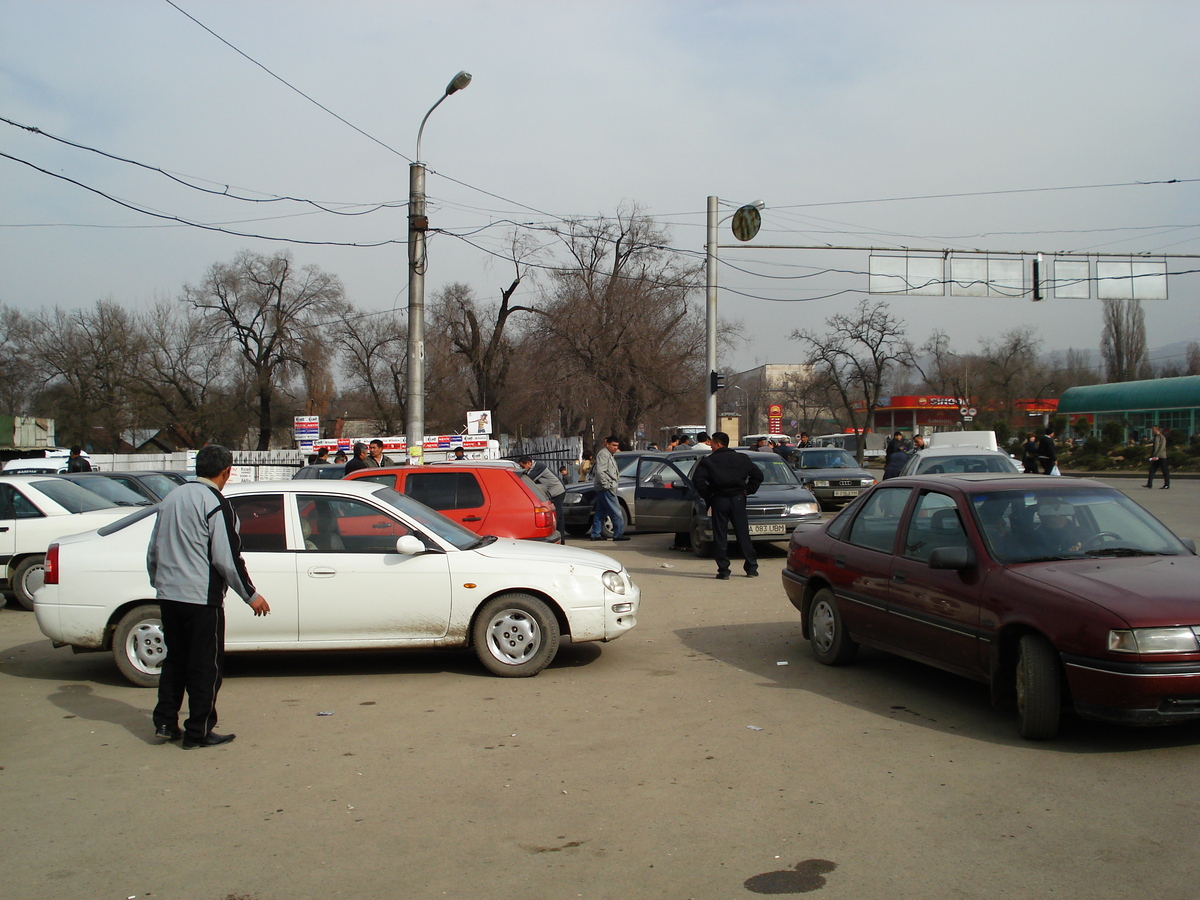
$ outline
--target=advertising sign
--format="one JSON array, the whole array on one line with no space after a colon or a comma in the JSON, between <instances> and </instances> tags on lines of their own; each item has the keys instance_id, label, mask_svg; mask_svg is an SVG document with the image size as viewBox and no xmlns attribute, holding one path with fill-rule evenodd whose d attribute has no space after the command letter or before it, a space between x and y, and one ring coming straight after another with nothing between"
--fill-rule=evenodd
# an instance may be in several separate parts
<instances>
[{"instance_id":1,"label":"advertising sign","mask_svg":"<svg viewBox=\"0 0 1200 900\"><path fill-rule=\"evenodd\" d=\"M467 433L473 435L486 434L490 435L492 426L492 418L490 409L482 411L467 411Z\"/></svg>"}]
</instances>

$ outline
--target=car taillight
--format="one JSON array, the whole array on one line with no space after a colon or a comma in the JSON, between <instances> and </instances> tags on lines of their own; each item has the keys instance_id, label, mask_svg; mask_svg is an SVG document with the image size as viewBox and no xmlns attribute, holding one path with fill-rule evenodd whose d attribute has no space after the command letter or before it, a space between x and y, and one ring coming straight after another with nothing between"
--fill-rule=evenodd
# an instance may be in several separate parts
<instances>
[{"instance_id":1,"label":"car taillight","mask_svg":"<svg viewBox=\"0 0 1200 900\"><path fill-rule=\"evenodd\" d=\"M555 526L555 515L553 510L540 506L535 508L534 512L535 516L535 526L539 528L549 528L553 529Z\"/></svg>"},{"instance_id":2,"label":"car taillight","mask_svg":"<svg viewBox=\"0 0 1200 900\"><path fill-rule=\"evenodd\" d=\"M59 545L53 542L49 547L44 562L44 584L50 584L57 585L59 582L58 578L59 564Z\"/></svg>"}]
</instances>

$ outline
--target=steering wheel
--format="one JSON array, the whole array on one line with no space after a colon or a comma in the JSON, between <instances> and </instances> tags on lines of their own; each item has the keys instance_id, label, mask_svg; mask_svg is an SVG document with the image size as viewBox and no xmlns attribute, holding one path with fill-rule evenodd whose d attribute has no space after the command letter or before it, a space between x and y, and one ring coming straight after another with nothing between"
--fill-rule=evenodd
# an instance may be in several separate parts
<instances>
[{"instance_id":1,"label":"steering wheel","mask_svg":"<svg viewBox=\"0 0 1200 900\"><path fill-rule=\"evenodd\" d=\"M1107 543L1122 541L1122 536L1116 533L1107 531L1103 531L1094 535L1085 542L1082 549L1085 551L1097 549Z\"/></svg>"}]
</instances>

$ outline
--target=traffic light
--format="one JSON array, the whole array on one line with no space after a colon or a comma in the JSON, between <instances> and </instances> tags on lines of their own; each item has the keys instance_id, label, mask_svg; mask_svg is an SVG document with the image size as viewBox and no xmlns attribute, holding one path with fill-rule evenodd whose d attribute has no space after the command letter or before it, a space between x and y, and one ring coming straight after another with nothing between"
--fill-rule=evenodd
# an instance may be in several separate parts
<instances>
[{"instance_id":1,"label":"traffic light","mask_svg":"<svg viewBox=\"0 0 1200 900\"><path fill-rule=\"evenodd\" d=\"M714 394L719 390L725 388L725 375L712 371L710 374L710 394Z\"/></svg>"}]
</instances>

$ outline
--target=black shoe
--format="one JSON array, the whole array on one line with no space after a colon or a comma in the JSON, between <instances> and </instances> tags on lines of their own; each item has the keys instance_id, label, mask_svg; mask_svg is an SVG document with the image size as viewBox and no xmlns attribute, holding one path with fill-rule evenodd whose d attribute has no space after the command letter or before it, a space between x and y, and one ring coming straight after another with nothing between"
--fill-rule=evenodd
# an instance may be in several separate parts
<instances>
[{"instance_id":1,"label":"black shoe","mask_svg":"<svg viewBox=\"0 0 1200 900\"><path fill-rule=\"evenodd\" d=\"M755 570L746 572L746 577L754 578L759 576L758 570Z\"/></svg>"},{"instance_id":2,"label":"black shoe","mask_svg":"<svg viewBox=\"0 0 1200 900\"><path fill-rule=\"evenodd\" d=\"M602 541L607 540L604 536L590 536L589 540L594 541Z\"/></svg>"},{"instance_id":3,"label":"black shoe","mask_svg":"<svg viewBox=\"0 0 1200 900\"><path fill-rule=\"evenodd\" d=\"M182 730L176 726L159 725L155 730L154 737L170 742L178 740L182 737Z\"/></svg>"},{"instance_id":4,"label":"black shoe","mask_svg":"<svg viewBox=\"0 0 1200 900\"><path fill-rule=\"evenodd\" d=\"M1152 484L1148 484L1144 486L1146 489L1150 489L1154 486Z\"/></svg>"},{"instance_id":5,"label":"black shoe","mask_svg":"<svg viewBox=\"0 0 1200 900\"><path fill-rule=\"evenodd\" d=\"M188 750L199 748L216 746L228 743L234 740L237 735L234 734L221 735L211 731L208 735L198 742L193 742L185 739L182 744L182 749Z\"/></svg>"},{"instance_id":6,"label":"black shoe","mask_svg":"<svg viewBox=\"0 0 1200 900\"><path fill-rule=\"evenodd\" d=\"M719 580L730 580L730 572L718 572L715 577Z\"/></svg>"},{"instance_id":7,"label":"black shoe","mask_svg":"<svg viewBox=\"0 0 1200 900\"><path fill-rule=\"evenodd\" d=\"M1165 484L1159 489L1169 489L1170 485L1169 484Z\"/></svg>"},{"instance_id":8,"label":"black shoe","mask_svg":"<svg viewBox=\"0 0 1200 900\"><path fill-rule=\"evenodd\" d=\"M631 539L627 536L621 535L623 536L615 537L611 540L616 541L628 541Z\"/></svg>"}]
</instances>

